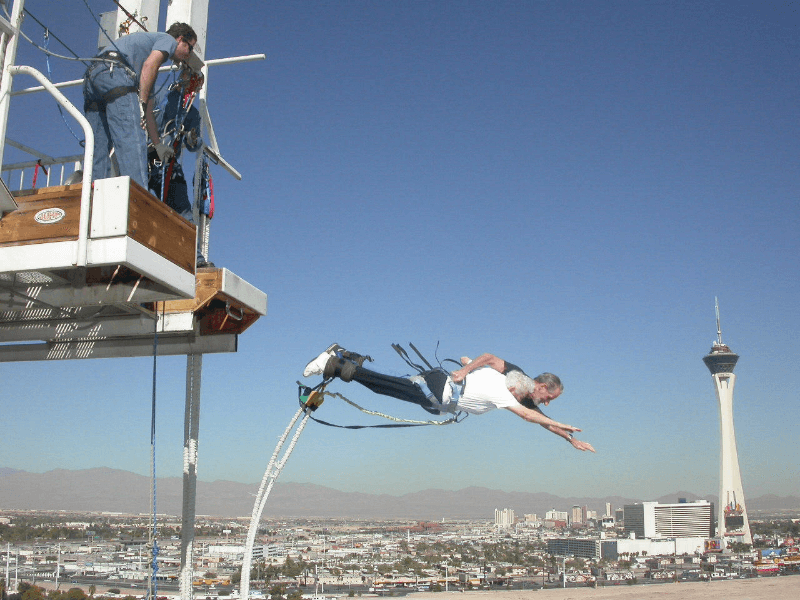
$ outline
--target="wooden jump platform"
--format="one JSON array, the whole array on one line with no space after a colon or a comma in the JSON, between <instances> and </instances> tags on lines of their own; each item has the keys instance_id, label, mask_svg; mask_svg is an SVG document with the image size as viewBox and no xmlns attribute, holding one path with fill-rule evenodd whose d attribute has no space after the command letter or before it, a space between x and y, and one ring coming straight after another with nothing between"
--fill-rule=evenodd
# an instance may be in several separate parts
<instances>
[{"instance_id":1,"label":"wooden jump platform","mask_svg":"<svg viewBox=\"0 0 800 600\"><path fill-rule=\"evenodd\" d=\"M236 351L236 337L267 311L265 294L225 268L201 269L195 274L196 227L126 176L94 181L87 217L81 218L82 184L75 184L15 192L3 199L0 215L0 361L147 355L151 351L152 340L156 330L163 353L174 354ZM81 222L87 225L81 245ZM94 350L86 353L87 341Z\"/></svg>"}]
</instances>

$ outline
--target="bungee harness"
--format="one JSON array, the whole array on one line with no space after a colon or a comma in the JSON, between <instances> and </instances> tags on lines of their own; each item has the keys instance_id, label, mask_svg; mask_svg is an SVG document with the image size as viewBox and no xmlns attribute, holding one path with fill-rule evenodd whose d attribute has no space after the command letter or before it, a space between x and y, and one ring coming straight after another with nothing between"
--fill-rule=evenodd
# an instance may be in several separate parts
<instances>
[{"instance_id":1,"label":"bungee harness","mask_svg":"<svg viewBox=\"0 0 800 600\"><path fill-rule=\"evenodd\" d=\"M325 388L334 378L327 378L315 387L310 387L297 382L299 402L301 406L305 408L310 419L323 425L339 428L349 429L385 428L416 427L434 425L438 426L462 422L469 414L460 411L444 421L429 420L425 421L403 419L363 408L338 392L327 392ZM373 416L377 416L395 422L390 424L368 425L338 425L314 417L310 414L317 410L324 400L325 396L338 398L362 412ZM441 382L442 386L450 373L442 366L442 362L452 362L461 366L459 362L452 359L437 360L440 366L436 367L431 365L413 344L408 344L428 368L422 366L413 362L406 351L398 344L392 344L392 347L410 367L417 371L418 375L430 386L434 381ZM437 411L420 404L422 408L434 414L442 414ZM434 385L432 389L440 389ZM367 357L362 357L361 362ZM440 397L436 399L441 401Z\"/></svg>"}]
</instances>

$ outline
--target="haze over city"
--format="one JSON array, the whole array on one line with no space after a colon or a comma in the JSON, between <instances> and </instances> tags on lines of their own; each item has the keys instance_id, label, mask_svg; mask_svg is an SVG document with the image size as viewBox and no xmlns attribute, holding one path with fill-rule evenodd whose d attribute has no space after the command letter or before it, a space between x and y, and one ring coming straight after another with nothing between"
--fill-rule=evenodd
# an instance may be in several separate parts
<instances>
[{"instance_id":1,"label":"haze over city","mask_svg":"<svg viewBox=\"0 0 800 600\"><path fill-rule=\"evenodd\" d=\"M398 495L430 488L454 490L469 486L573 496L653 498L685 489L700 495L717 493L719 450L717 402L703 358L716 336L714 298L719 297L723 339L739 356L733 412L745 495L800 495L800 471L792 452L800 375L793 362L800 312L798 277L799 92L798 2L536 2L380 3L238 2L210 2L206 59L266 52L264 62L211 67L208 102L222 153L244 176L240 183L218 168L213 171L217 213L212 223L210 259L269 293L269 313L241 336L238 354L205 356L198 474L201 480L259 481L277 439L297 407L297 382L306 363L333 342L373 357L377 369L403 375L407 370L389 344L412 341L425 355L442 358L491 352L523 367L531 376L547 370L561 375L566 391L544 411L555 420L581 427L598 454L581 453L547 432L501 410L443 427L350 431L309 424L280 481L316 483L340 490ZM152 358L16 364L4 365L4 442L0 466L35 472L105 466L148 474ZM157 471L163 477L181 475L185 359L166 356L158 360ZM38 95L13 104L8 136L53 155L81 152L50 98ZM83 2L28 0L26 7L81 57L96 52L97 27ZM426 412L339 382L330 387L368 408L407 418L428 419ZM315 416L342 425L379 422L329 398ZM53 81L81 78L84 65L51 58ZM17 61L47 72L44 56L25 41ZM42 29L30 18L22 30L42 44ZM94 14L114 9L113 2L87 0ZM64 92L80 107L80 86Z\"/></svg>"}]
</instances>

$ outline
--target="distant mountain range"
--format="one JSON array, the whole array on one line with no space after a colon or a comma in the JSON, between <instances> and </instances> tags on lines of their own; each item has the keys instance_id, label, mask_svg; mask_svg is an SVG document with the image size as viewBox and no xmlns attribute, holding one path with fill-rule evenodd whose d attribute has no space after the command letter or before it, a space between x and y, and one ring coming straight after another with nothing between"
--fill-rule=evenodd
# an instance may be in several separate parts
<instances>
[{"instance_id":1,"label":"distant mountain range","mask_svg":"<svg viewBox=\"0 0 800 600\"><path fill-rule=\"evenodd\" d=\"M541 516L550 509L567 511L577 504L604 514L607 501L615 509L642 499L613 496L600 498L580 497L561 497L546 493L507 492L480 487L470 487L455 491L432 489L397 496L347 492L312 484L276 483L264 511L264 518L297 517L313 517L438 520L443 518L494 519L494 509L511 508L519 515L535 513ZM79 470L55 470L40 474L0 467L0 509L55 510L90 512L148 513L150 509L150 478L129 472L107 468ZM251 515L258 485L224 481L204 482L197 481L197 515L238 517ZM182 501L182 478L157 479L157 511L163 514L181 515ZM749 513L762 512L800 511L800 497L767 495L746 500ZM683 491L666 496L644 499L675 503L678 498L703 499L716 502L715 496L699 496Z\"/></svg>"}]
</instances>

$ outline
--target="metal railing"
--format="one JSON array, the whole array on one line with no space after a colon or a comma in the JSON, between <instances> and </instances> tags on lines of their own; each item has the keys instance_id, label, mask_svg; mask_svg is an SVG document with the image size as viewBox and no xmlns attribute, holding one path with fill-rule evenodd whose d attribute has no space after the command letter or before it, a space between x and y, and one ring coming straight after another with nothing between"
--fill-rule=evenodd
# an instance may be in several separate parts
<instances>
[{"instance_id":1,"label":"metal railing","mask_svg":"<svg viewBox=\"0 0 800 600\"><path fill-rule=\"evenodd\" d=\"M83 157L83 170L78 239L74 264L79 267L86 266L87 262L90 205L92 184L92 171L94 148L94 133L89 123L81 112L39 71L29 66L17 65L7 67L7 73L12 77L22 74L29 75L38 81L46 91L50 93L55 99L80 125L84 133L85 145ZM75 157L67 157L63 159L52 159L54 165L59 163L55 161L73 162L67 159ZM16 165L3 166L3 171L9 170ZM35 169L37 161L31 162ZM45 164L45 159L41 159L41 164ZM27 163L18 163L19 166Z\"/></svg>"},{"instance_id":2,"label":"metal railing","mask_svg":"<svg viewBox=\"0 0 800 600\"><path fill-rule=\"evenodd\" d=\"M42 186L63 185L65 181L71 174L68 170L68 166L72 163L72 172L80 170L84 154L59 157L40 156L37 160L32 160L2 165L2 177L10 189L19 190L33 188L33 176L30 172L38 166L44 167L43 182ZM14 141L7 138L6 144L38 156L38 153L34 153ZM26 178L30 182L26 188Z\"/></svg>"}]
</instances>

